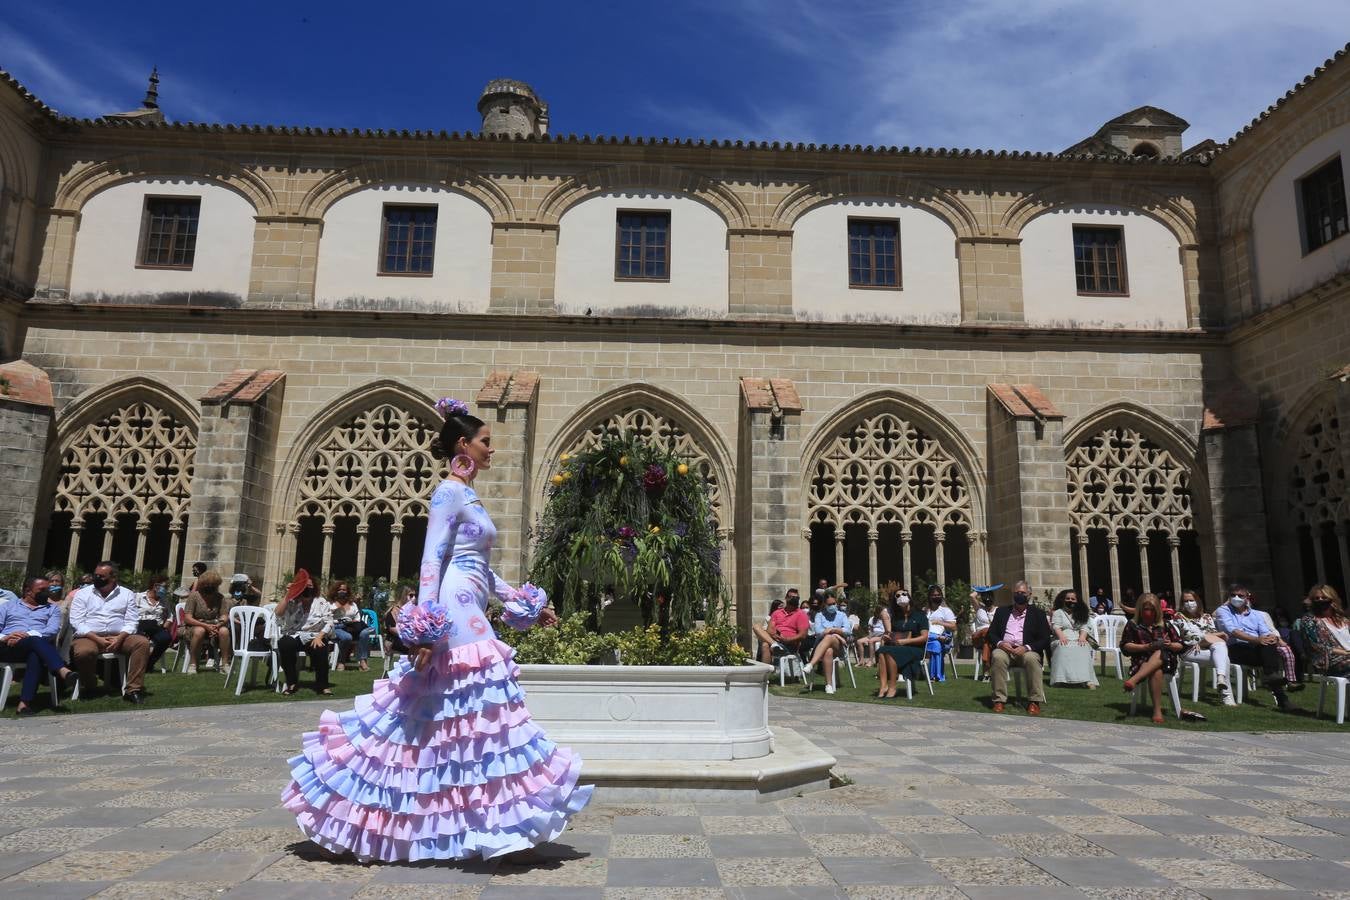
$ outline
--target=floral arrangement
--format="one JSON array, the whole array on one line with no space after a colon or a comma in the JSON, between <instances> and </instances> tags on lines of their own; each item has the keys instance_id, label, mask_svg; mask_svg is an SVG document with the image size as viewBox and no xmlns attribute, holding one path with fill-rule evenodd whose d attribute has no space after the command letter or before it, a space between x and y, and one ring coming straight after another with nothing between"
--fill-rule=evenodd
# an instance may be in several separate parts
<instances>
[{"instance_id":1,"label":"floral arrangement","mask_svg":"<svg viewBox=\"0 0 1350 900\"><path fill-rule=\"evenodd\" d=\"M530 627L548 602L547 593L542 589L527 582L516 589L514 595L503 602L502 621L511 627L520 630Z\"/></svg>"},{"instance_id":2,"label":"floral arrangement","mask_svg":"<svg viewBox=\"0 0 1350 900\"><path fill-rule=\"evenodd\" d=\"M605 608L601 596L611 591L614 602L637 603L666 623L670 632L688 631L697 619L716 624L725 621L727 604L721 569L721 540L710 508L708 482L701 472L676 454L631 435L607 436L595 448L560 456L551 475L546 508L532 536L535 543L530 580L545 587L562 617L584 611L598 629Z\"/></svg>"},{"instance_id":3,"label":"floral arrangement","mask_svg":"<svg viewBox=\"0 0 1350 900\"><path fill-rule=\"evenodd\" d=\"M401 608L396 618L396 628L400 639L406 646L433 644L441 639L454 633L455 627L445 607L437 600L429 598L416 603L410 603Z\"/></svg>"}]
</instances>

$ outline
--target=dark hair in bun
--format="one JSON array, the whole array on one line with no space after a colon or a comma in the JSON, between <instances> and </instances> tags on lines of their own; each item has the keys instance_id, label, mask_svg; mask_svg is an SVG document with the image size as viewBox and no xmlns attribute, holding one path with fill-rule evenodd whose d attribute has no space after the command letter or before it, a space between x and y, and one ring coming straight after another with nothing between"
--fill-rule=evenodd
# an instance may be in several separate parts
<instances>
[{"instance_id":1,"label":"dark hair in bun","mask_svg":"<svg viewBox=\"0 0 1350 900\"><path fill-rule=\"evenodd\" d=\"M466 413L457 415L454 414L447 416L441 428L438 439L432 442L430 450L432 456L437 459L450 459L456 455L456 447L461 437L471 442L485 423L480 418Z\"/></svg>"}]
</instances>

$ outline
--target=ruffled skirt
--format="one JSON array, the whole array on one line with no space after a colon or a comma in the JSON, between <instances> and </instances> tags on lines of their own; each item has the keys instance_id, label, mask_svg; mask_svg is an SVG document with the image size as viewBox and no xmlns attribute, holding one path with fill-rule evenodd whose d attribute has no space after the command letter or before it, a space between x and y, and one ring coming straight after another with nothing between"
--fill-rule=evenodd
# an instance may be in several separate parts
<instances>
[{"instance_id":1,"label":"ruffled skirt","mask_svg":"<svg viewBox=\"0 0 1350 900\"><path fill-rule=\"evenodd\" d=\"M308 838L328 851L388 862L500 856L557 838L570 816L585 807L594 788L577 785L581 762L569 749L556 747L528 715L511 648L492 638L440 651L425 671L413 671L410 659L401 660L387 679L376 680L372 694L357 697L352 712L323 712L318 731L304 734L301 754L288 760L292 778L281 799Z\"/></svg>"}]
</instances>

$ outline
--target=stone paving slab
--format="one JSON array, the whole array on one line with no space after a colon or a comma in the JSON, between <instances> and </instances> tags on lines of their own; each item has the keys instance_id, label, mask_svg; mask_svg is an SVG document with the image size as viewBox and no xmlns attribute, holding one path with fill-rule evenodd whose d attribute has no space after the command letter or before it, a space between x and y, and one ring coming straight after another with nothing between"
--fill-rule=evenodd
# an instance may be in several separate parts
<instances>
[{"instance_id":1,"label":"stone paving slab","mask_svg":"<svg viewBox=\"0 0 1350 900\"><path fill-rule=\"evenodd\" d=\"M1142 727L869 705L847 706L807 699L771 698L773 725L795 730L835 757L845 786L771 802L617 802L602 794L535 863L372 865L327 861L302 837L277 799L302 731L317 721L322 702L113 713L12 723L0 748L0 898L333 898L420 897L636 900L947 898L1165 900L1317 897L1350 900L1350 734L1163 733ZM145 753L170 768L146 771Z\"/></svg>"}]
</instances>

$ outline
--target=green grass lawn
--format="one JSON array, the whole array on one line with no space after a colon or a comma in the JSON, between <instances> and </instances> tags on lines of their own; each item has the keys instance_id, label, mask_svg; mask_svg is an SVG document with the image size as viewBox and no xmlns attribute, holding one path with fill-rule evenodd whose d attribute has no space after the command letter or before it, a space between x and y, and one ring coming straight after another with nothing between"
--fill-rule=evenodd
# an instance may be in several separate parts
<instances>
[{"instance_id":1,"label":"green grass lawn","mask_svg":"<svg viewBox=\"0 0 1350 900\"><path fill-rule=\"evenodd\" d=\"M1181 694L1183 710L1192 710L1206 716L1207 722L1179 721L1173 715L1170 698L1164 693L1165 726L1151 723L1151 705L1141 705L1137 716L1129 716L1129 700L1111 666L1109 676L1099 676L1100 687L1094 691L1083 687L1045 687L1046 699L1040 717L1212 731L1328 731L1340 729L1350 736L1350 722L1337 727L1332 710L1334 695L1329 694L1324 718L1315 718L1319 685L1313 684L1289 694L1297 709L1286 714L1275 709L1272 695L1263 688L1247 694L1242 707L1224 707L1210 686L1210 674L1202 669L1202 691L1200 703L1191 703L1189 677ZM930 696L925 682L915 682L913 701L905 699L903 687L894 700L876 700L877 680L876 669L854 667L858 688L852 688L846 671L841 672L841 685L835 695L825 695L821 673L815 672L809 693L798 680L779 689L776 674L771 683L771 691L779 696L835 702L863 702L896 706L976 712L992 715L992 686L987 682L975 682L967 677L974 669L965 660L960 668L961 677L934 684L935 695ZM1010 680L1010 696L1004 715L1026 717L1025 703L1016 701Z\"/></svg>"},{"instance_id":2,"label":"green grass lawn","mask_svg":"<svg viewBox=\"0 0 1350 900\"><path fill-rule=\"evenodd\" d=\"M302 699L319 699L313 690L313 675L306 667L300 670L300 691L289 697L277 694L272 686L265 684L265 666L255 662L253 683L245 685L242 695L235 697L236 675L231 675L227 689L223 675L215 670L202 669L195 675L176 673L160 674L157 670L147 674L145 684L146 697L143 706L134 706L122 700L118 684L108 691L101 688L86 700L87 690L82 686L80 701L64 700L56 710L52 709L46 684L40 688L34 705L44 715L75 713L121 711L246 703L287 702ZM330 673L334 695L330 699L338 705L370 690L375 679L382 676L383 660L371 659L371 672L353 670ZM16 678L3 713L5 718L15 718L19 685Z\"/></svg>"}]
</instances>

